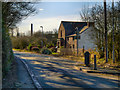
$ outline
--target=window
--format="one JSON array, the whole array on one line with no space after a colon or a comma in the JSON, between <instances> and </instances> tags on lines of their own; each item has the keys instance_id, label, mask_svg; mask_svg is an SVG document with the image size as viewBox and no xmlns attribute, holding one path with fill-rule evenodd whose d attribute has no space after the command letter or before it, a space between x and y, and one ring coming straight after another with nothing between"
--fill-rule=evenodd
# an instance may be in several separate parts
<instances>
[{"instance_id":1,"label":"window","mask_svg":"<svg viewBox=\"0 0 120 90\"><path fill-rule=\"evenodd\" d=\"M59 41L58 43L58 49L59 47Z\"/></svg>"},{"instance_id":2,"label":"window","mask_svg":"<svg viewBox=\"0 0 120 90\"><path fill-rule=\"evenodd\" d=\"M73 41L75 39L74 35L73 37Z\"/></svg>"},{"instance_id":3,"label":"window","mask_svg":"<svg viewBox=\"0 0 120 90\"><path fill-rule=\"evenodd\" d=\"M69 37L67 37L68 42L69 41Z\"/></svg>"},{"instance_id":4,"label":"window","mask_svg":"<svg viewBox=\"0 0 120 90\"><path fill-rule=\"evenodd\" d=\"M65 43L61 42L61 46L64 46L64 44Z\"/></svg>"},{"instance_id":5,"label":"window","mask_svg":"<svg viewBox=\"0 0 120 90\"><path fill-rule=\"evenodd\" d=\"M61 38L62 36L62 29L61 31Z\"/></svg>"},{"instance_id":6,"label":"window","mask_svg":"<svg viewBox=\"0 0 120 90\"><path fill-rule=\"evenodd\" d=\"M73 47L74 49L74 45L73 43Z\"/></svg>"}]
</instances>

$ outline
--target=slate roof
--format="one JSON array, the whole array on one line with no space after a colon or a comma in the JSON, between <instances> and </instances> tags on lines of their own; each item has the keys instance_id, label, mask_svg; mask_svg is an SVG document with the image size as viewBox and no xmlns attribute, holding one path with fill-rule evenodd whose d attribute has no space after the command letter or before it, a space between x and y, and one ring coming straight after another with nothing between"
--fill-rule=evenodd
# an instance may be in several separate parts
<instances>
[{"instance_id":1,"label":"slate roof","mask_svg":"<svg viewBox=\"0 0 120 90\"><path fill-rule=\"evenodd\" d=\"M65 36L69 36L70 35L75 34L75 29L77 26L79 31L85 26L87 26L87 22L81 22L67 21L61 21L61 22L63 25L65 29Z\"/></svg>"}]
</instances>

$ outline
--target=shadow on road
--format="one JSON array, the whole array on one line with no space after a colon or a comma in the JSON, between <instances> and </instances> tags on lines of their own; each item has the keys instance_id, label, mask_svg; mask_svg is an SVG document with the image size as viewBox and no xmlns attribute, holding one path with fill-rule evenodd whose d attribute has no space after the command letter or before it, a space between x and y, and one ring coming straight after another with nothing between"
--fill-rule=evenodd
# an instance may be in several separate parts
<instances>
[{"instance_id":1,"label":"shadow on road","mask_svg":"<svg viewBox=\"0 0 120 90\"><path fill-rule=\"evenodd\" d=\"M87 73L79 72L81 71L73 69L73 67L75 63L74 61L62 60L62 59L46 56L45 57L40 55L20 53L15 53L15 55L19 55L21 57L35 57L35 59L26 59L28 58L24 59L23 58L21 59L28 63L29 66L36 76L43 88L107 88L105 87L110 88L118 88L118 80L109 79L95 76L91 75L90 75Z\"/></svg>"}]
</instances>

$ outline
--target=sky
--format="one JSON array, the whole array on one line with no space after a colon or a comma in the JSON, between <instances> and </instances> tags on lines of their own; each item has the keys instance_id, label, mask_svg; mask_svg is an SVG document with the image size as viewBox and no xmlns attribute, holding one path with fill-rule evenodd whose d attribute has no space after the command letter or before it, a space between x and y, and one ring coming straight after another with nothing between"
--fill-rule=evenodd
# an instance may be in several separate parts
<instances>
[{"instance_id":1,"label":"sky","mask_svg":"<svg viewBox=\"0 0 120 90\"><path fill-rule=\"evenodd\" d=\"M84 6L90 8L96 4L96 3L99 4L103 4L100 2L39 2L35 4L35 8L36 8L38 13L34 15L29 16L29 17L21 22L18 26L20 33L24 33L26 34L30 31L31 27L31 23L33 24L33 28L34 32L36 32L40 30L42 30L42 28L40 28L40 26L44 26L43 27L43 31L52 31L54 29L59 29L59 28L61 21L82 21L79 14L81 10L82 10Z\"/></svg>"}]
</instances>

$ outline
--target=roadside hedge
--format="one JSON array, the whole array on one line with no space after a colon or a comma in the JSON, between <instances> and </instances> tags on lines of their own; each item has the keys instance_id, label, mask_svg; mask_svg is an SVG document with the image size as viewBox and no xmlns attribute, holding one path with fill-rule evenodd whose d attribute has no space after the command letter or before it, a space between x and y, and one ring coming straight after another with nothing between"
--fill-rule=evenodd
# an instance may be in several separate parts
<instances>
[{"instance_id":1,"label":"roadside hedge","mask_svg":"<svg viewBox=\"0 0 120 90\"><path fill-rule=\"evenodd\" d=\"M50 49L44 48L42 50L41 48L41 52L40 50L41 54L48 54L49 55L53 53L49 50Z\"/></svg>"},{"instance_id":2,"label":"roadside hedge","mask_svg":"<svg viewBox=\"0 0 120 90\"><path fill-rule=\"evenodd\" d=\"M3 78L5 76L10 69L12 67L10 67L12 63L12 62L14 59L14 57L12 49L12 44L9 36L8 29L7 29L3 27L2 30L2 70Z\"/></svg>"}]
</instances>

